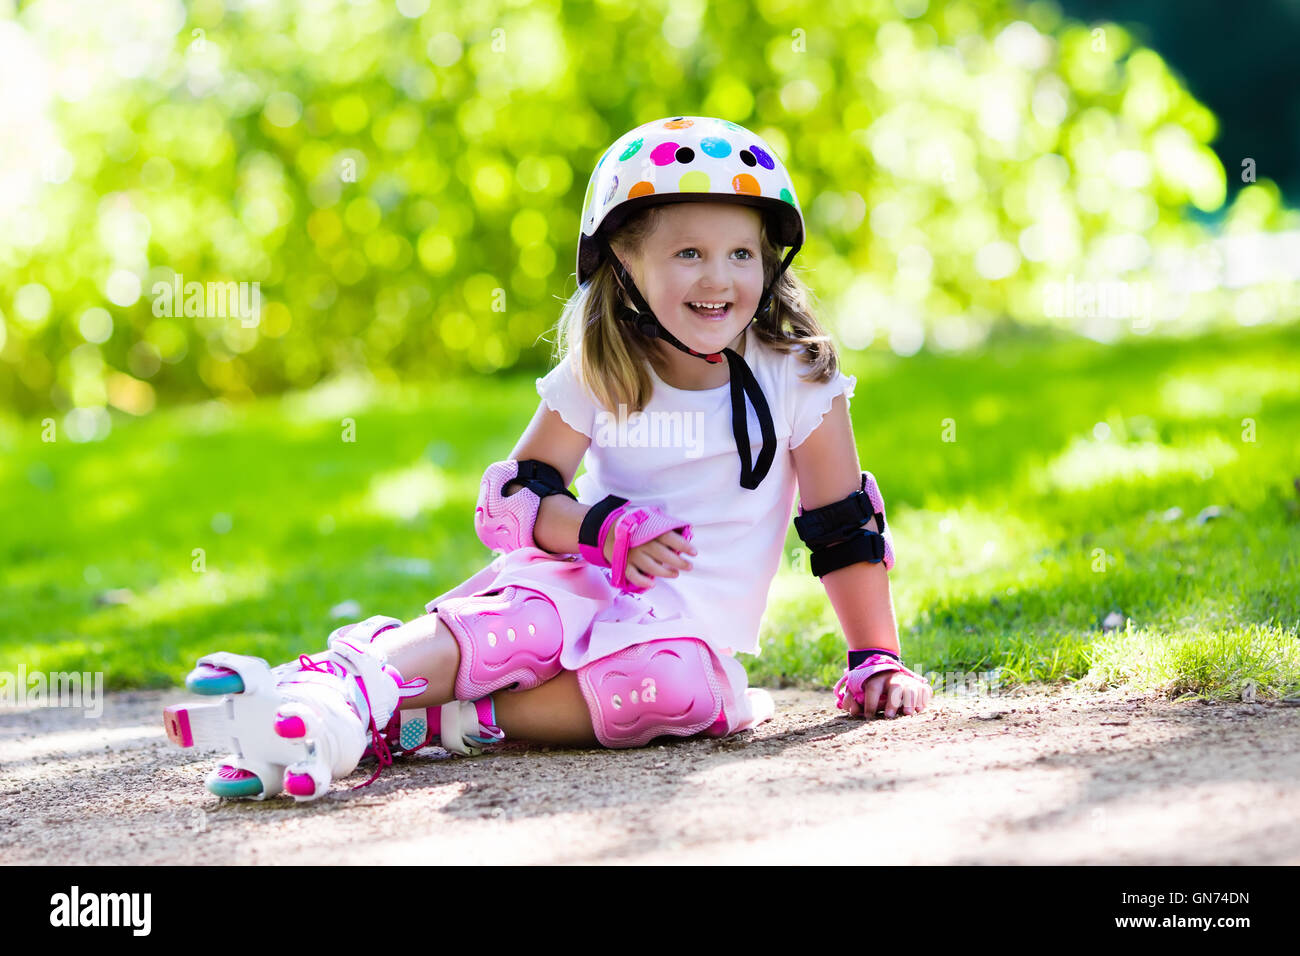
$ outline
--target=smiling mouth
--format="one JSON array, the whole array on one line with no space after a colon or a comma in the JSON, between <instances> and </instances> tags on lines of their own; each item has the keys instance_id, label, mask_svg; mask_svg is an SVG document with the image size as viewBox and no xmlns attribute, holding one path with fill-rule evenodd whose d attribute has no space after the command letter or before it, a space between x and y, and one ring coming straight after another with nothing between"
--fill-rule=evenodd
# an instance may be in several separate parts
<instances>
[{"instance_id":1,"label":"smiling mouth","mask_svg":"<svg viewBox=\"0 0 1300 956\"><path fill-rule=\"evenodd\" d=\"M714 320L724 318L729 315L733 303L727 302L722 309L706 310L700 309L689 303L685 303L686 307L691 311L702 318Z\"/></svg>"}]
</instances>

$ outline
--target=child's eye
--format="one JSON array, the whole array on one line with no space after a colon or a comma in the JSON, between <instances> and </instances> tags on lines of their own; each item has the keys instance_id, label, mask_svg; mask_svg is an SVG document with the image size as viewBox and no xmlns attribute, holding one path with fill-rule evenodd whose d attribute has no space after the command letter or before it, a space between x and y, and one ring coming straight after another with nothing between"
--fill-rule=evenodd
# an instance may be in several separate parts
<instances>
[{"instance_id":1,"label":"child's eye","mask_svg":"<svg viewBox=\"0 0 1300 956\"><path fill-rule=\"evenodd\" d=\"M745 253L745 259L751 259L754 257L750 250L740 247L733 251ZM681 250L677 255L680 256L685 253L690 252L694 252L698 253L698 250L693 247Z\"/></svg>"}]
</instances>

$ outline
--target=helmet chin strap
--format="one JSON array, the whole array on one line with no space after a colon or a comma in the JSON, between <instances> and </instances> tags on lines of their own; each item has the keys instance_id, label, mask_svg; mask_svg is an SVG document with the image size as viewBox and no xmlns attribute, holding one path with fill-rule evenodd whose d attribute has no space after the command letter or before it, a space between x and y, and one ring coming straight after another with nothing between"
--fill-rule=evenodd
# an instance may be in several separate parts
<instances>
[{"instance_id":1,"label":"helmet chin strap","mask_svg":"<svg viewBox=\"0 0 1300 956\"><path fill-rule=\"evenodd\" d=\"M635 304L636 310L623 305L620 317L631 322L647 337L662 339L679 350L713 364L726 360L729 366L733 432L741 465L740 486L751 490L757 488L770 469L776 450L775 428L768 404L757 381L742 356L729 347L713 353L703 353L690 348L673 335L657 318L640 293L626 268L613 250L603 232L598 231L596 236L614 270L621 285ZM756 460L750 464L750 446L744 402L744 395L749 396L759 422L764 442ZM764 290L752 321L769 310L776 283L789 265L800 246L793 246L788 252L772 280Z\"/></svg>"}]
</instances>

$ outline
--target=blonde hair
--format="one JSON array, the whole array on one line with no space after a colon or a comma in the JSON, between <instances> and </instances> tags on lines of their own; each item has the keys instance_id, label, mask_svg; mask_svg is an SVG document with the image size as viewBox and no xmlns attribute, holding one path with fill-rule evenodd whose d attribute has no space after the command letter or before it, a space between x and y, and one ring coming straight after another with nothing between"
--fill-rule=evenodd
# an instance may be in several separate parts
<instances>
[{"instance_id":1,"label":"blonde hair","mask_svg":"<svg viewBox=\"0 0 1300 956\"><path fill-rule=\"evenodd\" d=\"M573 365L576 376L613 415L621 403L631 411L643 411L654 389L647 370L656 341L646 337L631 323L618 317L624 306L624 294L609 261L603 260L591 278L566 301L557 327L556 362L576 353ZM755 335L762 344L784 353L803 347L802 357L810 372L805 381L828 382L840 366L834 343L812 313L813 294L793 271L793 264L783 272L773 292L773 308L753 323ZM665 203L638 210L609 237L610 245L622 256L639 249L657 227ZM780 251L768 237L767 219L764 215L759 229L765 288L782 262Z\"/></svg>"}]
</instances>

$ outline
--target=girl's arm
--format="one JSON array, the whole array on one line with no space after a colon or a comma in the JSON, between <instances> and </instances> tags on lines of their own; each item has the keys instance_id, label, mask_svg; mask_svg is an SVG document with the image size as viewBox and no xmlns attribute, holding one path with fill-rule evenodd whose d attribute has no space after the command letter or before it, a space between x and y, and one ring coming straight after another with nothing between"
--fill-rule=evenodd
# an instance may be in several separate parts
<instances>
[{"instance_id":1,"label":"girl's arm","mask_svg":"<svg viewBox=\"0 0 1300 956\"><path fill-rule=\"evenodd\" d=\"M792 451L798 481L799 503L805 510L821 507L841 500L860 489L861 471L846 399L842 394L836 396L823 420L807 439ZM882 648L899 653L901 649L887 572L883 562L873 563L858 562L828 573L821 578L850 649ZM865 527L879 531L874 517Z\"/></svg>"},{"instance_id":2,"label":"girl's arm","mask_svg":"<svg viewBox=\"0 0 1300 956\"><path fill-rule=\"evenodd\" d=\"M567 488L571 483L592 439L566 424L560 415L542 402L509 457L515 460L537 459L553 466L559 471ZM532 538L540 548L554 554L579 553L578 532L589 507L562 495L554 494L543 498L539 508ZM507 496L514 493L521 485L511 481L504 490Z\"/></svg>"},{"instance_id":3,"label":"girl's arm","mask_svg":"<svg viewBox=\"0 0 1300 956\"><path fill-rule=\"evenodd\" d=\"M578 466L591 442L590 438L565 423L562 417L543 402L511 454L513 460L537 459L558 469L566 487L571 485ZM625 573L629 582L642 590L651 587L656 577L674 577L693 567L683 554L697 554L695 547L673 530L630 549L627 555ZM533 532L533 540L539 548L553 554L580 554L579 531L591 508L564 495L553 494L541 499ZM614 534L606 534L603 553L607 563L613 559ZM506 484L504 492L508 497L521 487L517 480Z\"/></svg>"}]
</instances>

